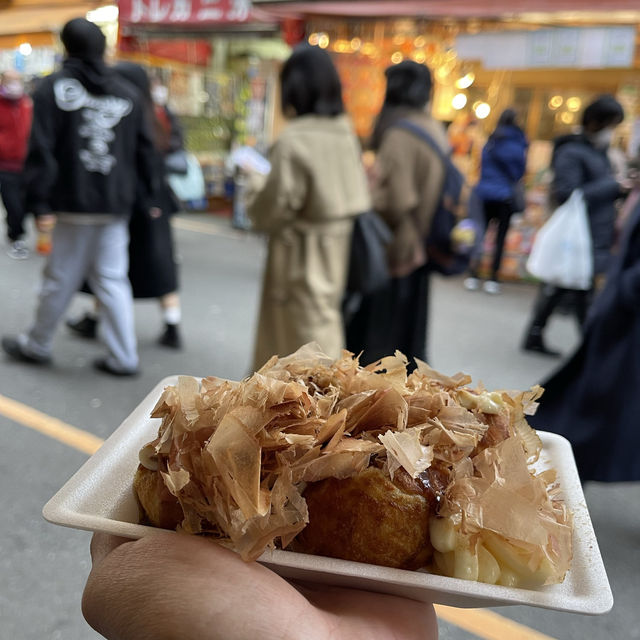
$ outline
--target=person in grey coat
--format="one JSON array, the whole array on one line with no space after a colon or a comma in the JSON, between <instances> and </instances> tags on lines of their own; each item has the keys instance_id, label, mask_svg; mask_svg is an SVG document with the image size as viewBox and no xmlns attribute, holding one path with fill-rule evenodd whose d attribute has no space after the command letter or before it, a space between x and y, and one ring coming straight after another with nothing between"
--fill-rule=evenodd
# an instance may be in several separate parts
<instances>
[{"instance_id":1,"label":"person in grey coat","mask_svg":"<svg viewBox=\"0 0 640 640\"><path fill-rule=\"evenodd\" d=\"M594 283L604 275L609 265L615 234L616 209L613 203L625 193L625 187L614 177L607 153L615 128L624 118L623 108L613 96L603 95L587 106L582 117L582 129L579 133L562 136L556 139L552 158L554 176L551 188L551 198L555 206L565 203L575 189L581 189L584 195L592 238ZM579 324L583 327L594 287L587 291L579 291L562 288L542 282L523 345L524 350L557 357L560 353L547 347L543 339L543 333L547 322L553 312L562 301L570 300Z\"/></svg>"}]
</instances>

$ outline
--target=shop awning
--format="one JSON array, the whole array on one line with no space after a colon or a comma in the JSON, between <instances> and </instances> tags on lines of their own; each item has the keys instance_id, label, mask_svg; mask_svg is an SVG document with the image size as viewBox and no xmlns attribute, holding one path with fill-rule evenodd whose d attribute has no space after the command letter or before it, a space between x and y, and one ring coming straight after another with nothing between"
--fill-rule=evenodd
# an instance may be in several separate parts
<instances>
[{"instance_id":1,"label":"shop awning","mask_svg":"<svg viewBox=\"0 0 640 640\"><path fill-rule=\"evenodd\" d=\"M51 33L57 33L68 20L77 17L84 17L87 12L99 6L107 4L104 0L100 1L62 0L14 0L4 3L0 3L0 36L6 36L26 34Z\"/></svg>"},{"instance_id":2,"label":"shop awning","mask_svg":"<svg viewBox=\"0 0 640 640\"><path fill-rule=\"evenodd\" d=\"M616 20L615 12L630 12L626 19L624 15L618 18L623 20L637 18L640 8L638 0L590 0L512 0L379 0L367 1L361 0L343 1L333 0L305 1L283 1L255 0L256 5L274 15L283 16L312 16L374 17L471 18L499 18L516 15L521 16L530 15L539 18L545 14L571 13L576 20L605 21Z\"/></svg>"}]
</instances>

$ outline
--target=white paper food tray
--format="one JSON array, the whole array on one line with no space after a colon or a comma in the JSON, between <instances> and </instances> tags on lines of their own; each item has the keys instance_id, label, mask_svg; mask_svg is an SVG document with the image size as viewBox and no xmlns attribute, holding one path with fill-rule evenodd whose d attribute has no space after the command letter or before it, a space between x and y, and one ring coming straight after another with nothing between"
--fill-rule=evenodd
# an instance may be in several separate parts
<instances>
[{"instance_id":1,"label":"white paper food tray","mask_svg":"<svg viewBox=\"0 0 640 640\"><path fill-rule=\"evenodd\" d=\"M602 614L612 610L613 598L588 511L569 442L559 435L538 431L544 445L539 468L555 467L566 504L574 514L573 557L571 568L562 584L534 589L513 588L348 561L277 550L265 552L259 561L283 577L343 586L390 594L457 607L483 607L521 604L550 609L587 614ZM177 384L178 375L165 378L157 385L104 444L44 506L43 515L49 522L74 528L108 533L129 538L139 538L146 535L177 535L173 532L138 524L139 511L132 487L132 480L138 464L138 452L143 445L156 437L160 420L148 417L166 385Z\"/></svg>"}]
</instances>

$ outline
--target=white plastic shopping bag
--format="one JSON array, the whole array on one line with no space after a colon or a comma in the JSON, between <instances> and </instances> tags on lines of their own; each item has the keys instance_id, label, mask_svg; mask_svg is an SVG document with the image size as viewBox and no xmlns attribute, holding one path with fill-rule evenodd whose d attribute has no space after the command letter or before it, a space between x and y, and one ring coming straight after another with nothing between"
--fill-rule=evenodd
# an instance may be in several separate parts
<instances>
[{"instance_id":1,"label":"white plastic shopping bag","mask_svg":"<svg viewBox=\"0 0 640 640\"><path fill-rule=\"evenodd\" d=\"M186 174L169 174L167 179L174 193L181 202L189 202L201 200L205 197L206 193L204 176L199 162L195 155L191 153L186 153L187 165L187 170Z\"/></svg>"},{"instance_id":2,"label":"white plastic shopping bag","mask_svg":"<svg viewBox=\"0 0 640 640\"><path fill-rule=\"evenodd\" d=\"M568 200L554 211L552 215L537 233L526 267L531 274L542 281L564 288L583 290L588 290L592 287L593 266L592 241L584 198L581 190L577 189L573 192Z\"/></svg>"}]
</instances>

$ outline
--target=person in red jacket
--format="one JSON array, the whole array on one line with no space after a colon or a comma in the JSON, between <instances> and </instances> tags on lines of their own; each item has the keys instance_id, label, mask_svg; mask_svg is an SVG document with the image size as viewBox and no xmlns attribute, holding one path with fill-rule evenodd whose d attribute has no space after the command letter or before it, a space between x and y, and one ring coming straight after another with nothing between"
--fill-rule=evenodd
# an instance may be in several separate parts
<instances>
[{"instance_id":1,"label":"person in red jacket","mask_svg":"<svg viewBox=\"0 0 640 640\"><path fill-rule=\"evenodd\" d=\"M24 94L24 88L20 74L16 71L9 70L4 72L0 78L0 195L6 210L7 234L10 246L8 253L12 258L21 259L28 257L28 251L22 239L24 235L23 223L25 214L22 175L23 164L26 157L32 118L32 104L30 98Z\"/></svg>"}]
</instances>

